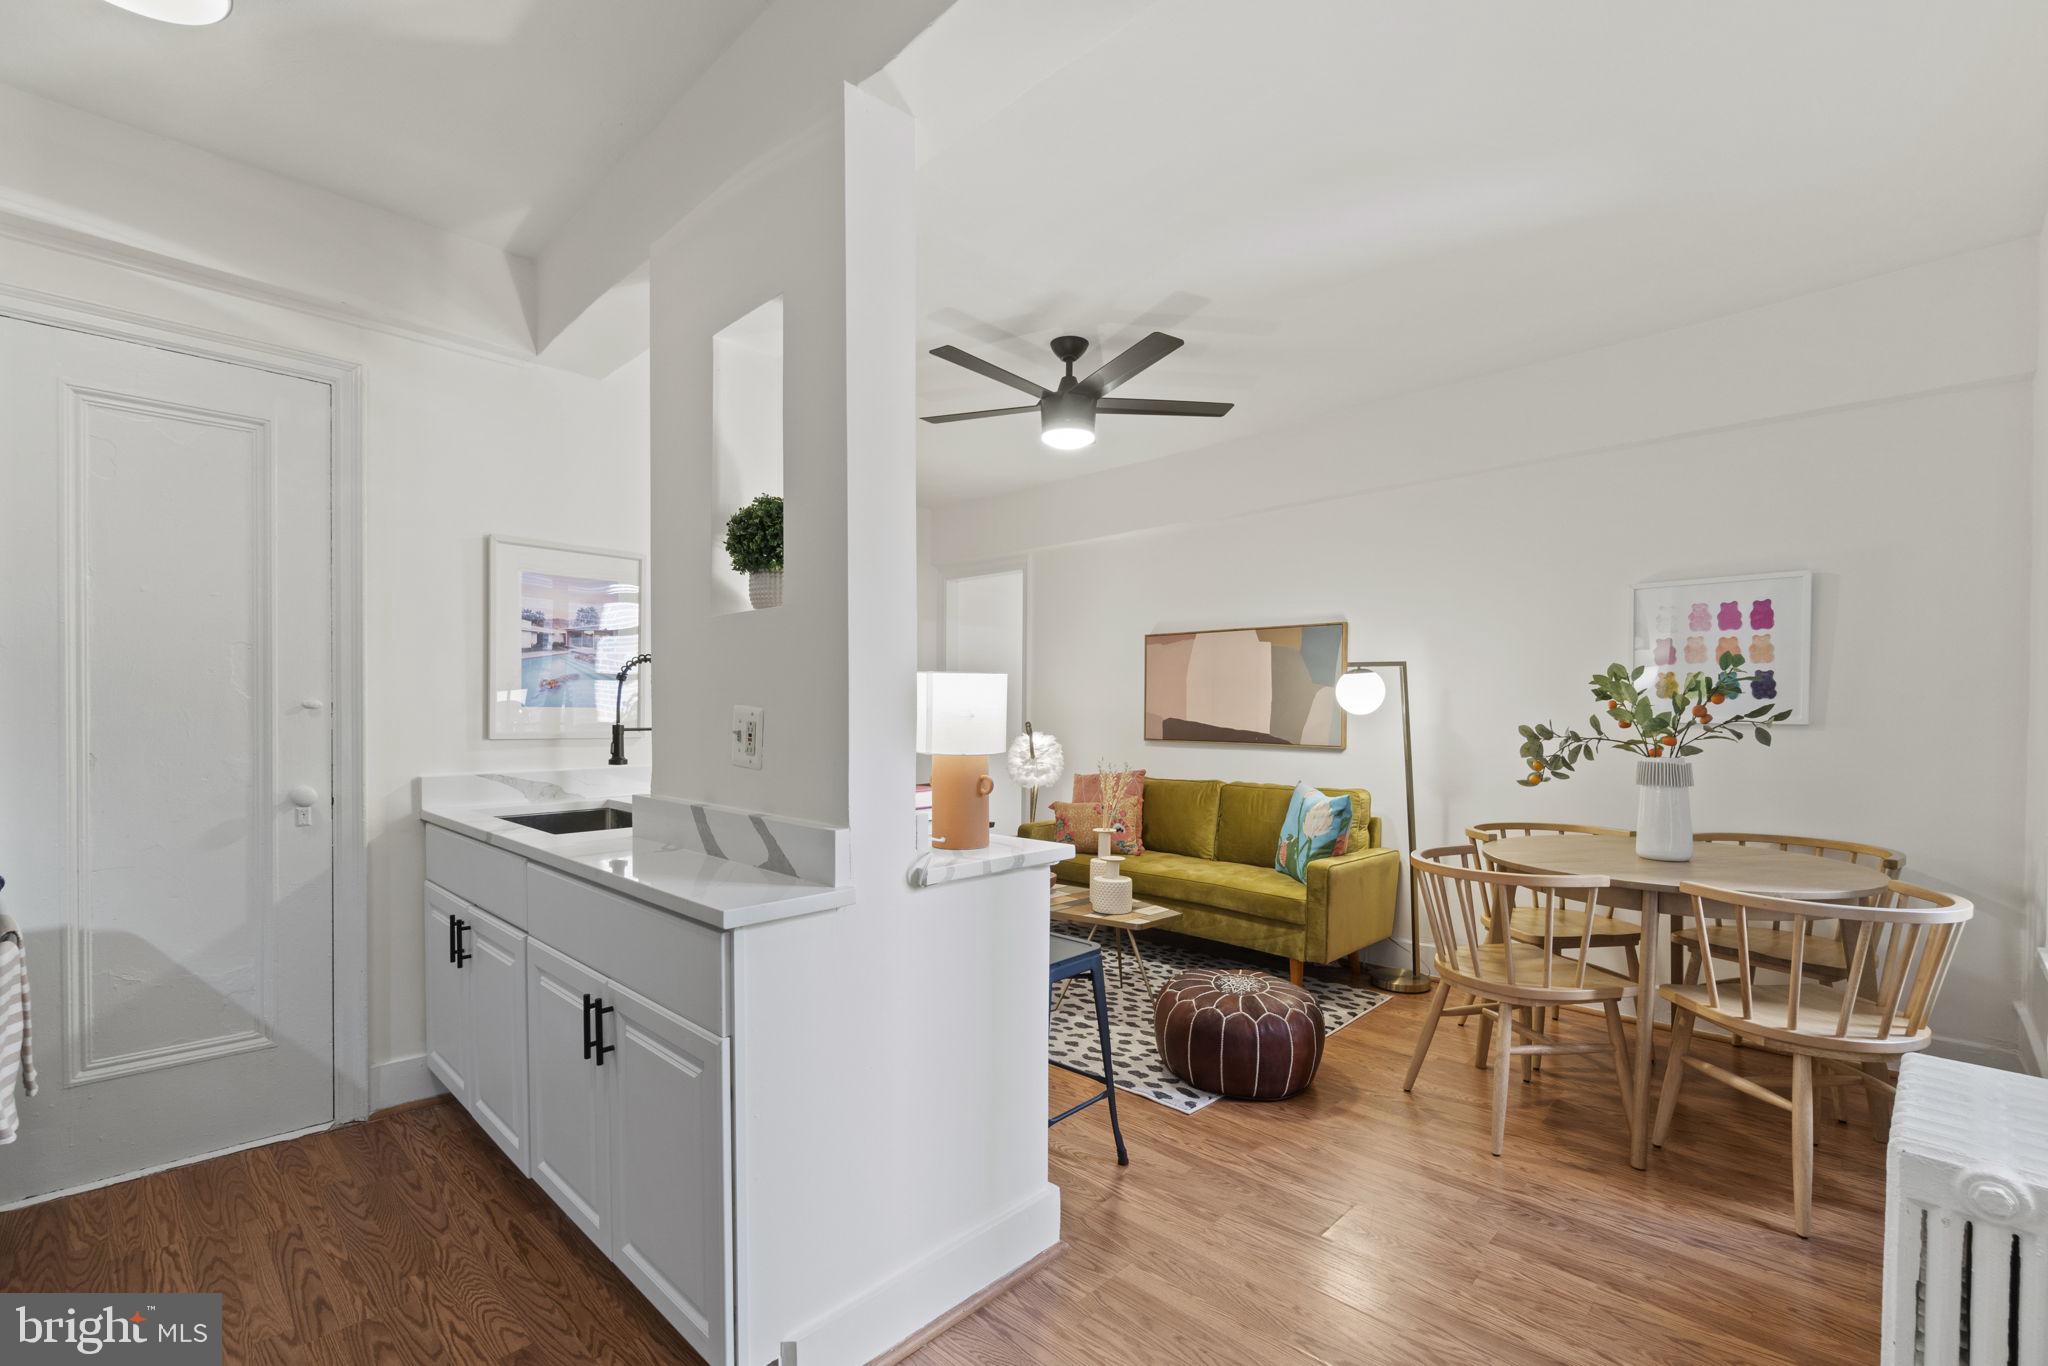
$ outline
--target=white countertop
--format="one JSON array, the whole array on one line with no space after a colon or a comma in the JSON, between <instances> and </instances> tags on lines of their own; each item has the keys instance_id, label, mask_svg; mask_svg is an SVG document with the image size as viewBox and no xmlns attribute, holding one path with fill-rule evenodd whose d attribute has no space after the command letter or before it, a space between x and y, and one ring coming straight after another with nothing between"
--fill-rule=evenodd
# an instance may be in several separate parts
<instances>
[{"instance_id":1,"label":"white countertop","mask_svg":"<svg viewBox=\"0 0 2048 1366\"><path fill-rule=\"evenodd\" d=\"M854 900L853 889L802 880L650 837L632 829L551 834L505 820L508 815L601 808L632 809L631 797L647 791L646 768L424 777L415 783L416 808L421 820L511 851L536 862L718 930L731 930L846 906Z\"/></svg>"},{"instance_id":2,"label":"white countertop","mask_svg":"<svg viewBox=\"0 0 2048 1366\"><path fill-rule=\"evenodd\" d=\"M991 835L987 848L972 850L953 850L934 848L913 862L906 878L912 887L924 887L995 875L1022 868L1045 867L1074 856L1073 845L1016 837Z\"/></svg>"}]
</instances>

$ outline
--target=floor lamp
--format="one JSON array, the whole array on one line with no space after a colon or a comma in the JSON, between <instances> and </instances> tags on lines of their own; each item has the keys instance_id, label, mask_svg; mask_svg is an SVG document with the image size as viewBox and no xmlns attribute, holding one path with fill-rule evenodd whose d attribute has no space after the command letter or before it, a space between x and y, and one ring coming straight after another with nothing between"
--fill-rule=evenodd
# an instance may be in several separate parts
<instances>
[{"instance_id":1,"label":"floor lamp","mask_svg":"<svg viewBox=\"0 0 2048 1366\"><path fill-rule=\"evenodd\" d=\"M1336 686L1336 703L1349 714L1363 716L1379 710L1387 696L1387 684L1377 671L1383 669L1399 670L1406 818L1410 902L1410 967L1395 969L1371 967L1374 986L1396 994L1421 994L1434 988L1435 980L1422 972L1419 953L1418 920L1420 909L1412 857L1416 850L1414 777L1407 665L1405 661L1348 662Z\"/></svg>"}]
</instances>

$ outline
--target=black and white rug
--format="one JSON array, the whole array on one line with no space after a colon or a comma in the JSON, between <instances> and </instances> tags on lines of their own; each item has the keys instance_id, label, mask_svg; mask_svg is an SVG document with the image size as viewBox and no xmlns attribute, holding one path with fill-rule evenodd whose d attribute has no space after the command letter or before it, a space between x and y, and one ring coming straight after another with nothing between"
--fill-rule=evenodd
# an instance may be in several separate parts
<instances>
[{"instance_id":1,"label":"black and white rug","mask_svg":"<svg viewBox=\"0 0 2048 1366\"><path fill-rule=\"evenodd\" d=\"M1123 982L1119 985L1115 953L1106 932L1097 936L1103 952L1117 1088L1190 1115L1223 1097L1189 1086L1166 1069L1154 1044L1151 1003L1144 985L1144 976L1126 950ZM1049 1050L1051 1059L1100 1075L1102 1066L1091 988L1085 978L1062 984L1066 989L1050 1019ZM1385 1002L1389 997L1347 977L1323 978L1311 974L1304 983L1324 1012L1327 1038ZM1249 956L1233 956L1226 948L1211 950L1143 935L1139 940L1157 988L1178 972L1193 968L1252 965ZM1062 932L1079 936L1077 927L1061 926Z\"/></svg>"}]
</instances>

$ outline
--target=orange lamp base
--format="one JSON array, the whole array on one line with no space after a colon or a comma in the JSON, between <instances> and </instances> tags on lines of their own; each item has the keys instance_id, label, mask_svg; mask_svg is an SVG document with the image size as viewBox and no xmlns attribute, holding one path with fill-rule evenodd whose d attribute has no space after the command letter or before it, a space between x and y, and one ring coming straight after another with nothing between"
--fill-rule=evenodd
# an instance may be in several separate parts
<instances>
[{"instance_id":1,"label":"orange lamp base","mask_svg":"<svg viewBox=\"0 0 2048 1366\"><path fill-rule=\"evenodd\" d=\"M982 849L989 846L989 798L994 784L987 772L986 755L935 755L931 757L932 846L950 850Z\"/></svg>"}]
</instances>

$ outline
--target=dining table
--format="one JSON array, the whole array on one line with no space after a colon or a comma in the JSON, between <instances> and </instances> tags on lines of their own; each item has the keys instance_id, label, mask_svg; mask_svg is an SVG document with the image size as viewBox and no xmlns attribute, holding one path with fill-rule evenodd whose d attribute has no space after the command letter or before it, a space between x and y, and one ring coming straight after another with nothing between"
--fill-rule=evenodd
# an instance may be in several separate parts
<instances>
[{"instance_id":1,"label":"dining table","mask_svg":"<svg viewBox=\"0 0 2048 1366\"><path fill-rule=\"evenodd\" d=\"M1631 1166L1647 1168L1650 1143L1650 1101L1658 965L1663 961L1661 929L1665 917L1690 915L1691 899L1678 893L1681 883L1691 882L1777 898L1824 902L1854 902L1883 891L1888 885L1883 868L1843 860L1752 845L1694 842L1691 859L1678 862L1638 857L1632 835L1537 834L1498 838L1483 846L1490 865L1535 874L1607 877L1612 888L1637 894L1641 907L1641 938L1638 953L1637 1045L1634 1051Z\"/></svg>"}]
</instances>

